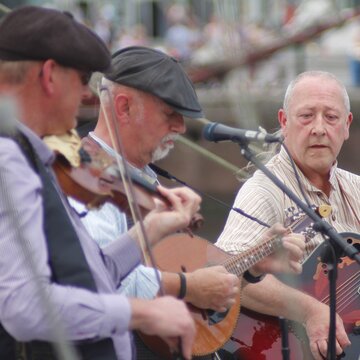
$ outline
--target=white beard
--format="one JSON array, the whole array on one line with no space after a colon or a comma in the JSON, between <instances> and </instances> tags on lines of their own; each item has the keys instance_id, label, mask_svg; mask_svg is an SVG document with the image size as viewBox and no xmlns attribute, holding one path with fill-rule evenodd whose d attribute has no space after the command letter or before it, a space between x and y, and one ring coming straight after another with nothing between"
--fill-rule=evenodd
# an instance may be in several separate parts
<instances>
[{"instance_id":1,"label":"white beard","mask_svg":"<svg viewBox=\"0 0 360 360\"><path fill-rule=\"evenodd\" d=\"M174 146L174 144L166 144L166 142L170 140L175 141L178 135L176 134L171 134L167 135L162 139L160 144L154 151L152 155L152 162L155 162L167 156L170 151Z\"/></svg>"}]
</instances>

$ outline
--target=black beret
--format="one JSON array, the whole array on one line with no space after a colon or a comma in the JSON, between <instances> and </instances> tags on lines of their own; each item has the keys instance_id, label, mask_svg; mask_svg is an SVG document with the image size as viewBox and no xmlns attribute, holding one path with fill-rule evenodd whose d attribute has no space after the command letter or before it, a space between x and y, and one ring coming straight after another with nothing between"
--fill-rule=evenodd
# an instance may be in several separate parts
<instances>
[{"instance_id":1,"label":"black beret","mask_svg":"<svg viewBox=\"0 0 360 360\"><path fill-rule=\"evenodd\" d=\"M94 71L104 71L110 66L110 54L106 46L99 37L88 28L78 22L68 13L61 12L56 10L32 6L24 6L13 10L4 17L0 23L0 60L12 61L29 60L43 60L52 59L64 66L91 72Z\"/></svg>"},{"instance_id":2,"label":"black beret","mask_svg":"<svg viewBox=\"0 0 360 360\"><path fill-rule=\"evenodd\" d=\"M152 94L158 97L179 113L184 116L192 118L200 118L204 117L201 106L200 106L193 84L178 61L162 52L154 49L138 46L134 46L121 49L112 55L111 66L110 70L104 73L105 78L117 83L144 91Z\"/></svg>"}]
</instances>

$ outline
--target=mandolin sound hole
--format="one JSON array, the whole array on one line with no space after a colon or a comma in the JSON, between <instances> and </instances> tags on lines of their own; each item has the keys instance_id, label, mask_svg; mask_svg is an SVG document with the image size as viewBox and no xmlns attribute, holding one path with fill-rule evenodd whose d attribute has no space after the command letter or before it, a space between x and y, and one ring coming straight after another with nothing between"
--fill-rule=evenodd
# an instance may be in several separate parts
<instances>
[{"instance_id":1,"label":"mandolin sound hole","mask_svg":"<svg viewBox=\"0 0 360 360\"><path fill-rule=\"evenodd\" d=\"M226 312L218 312L211 310L206 310L207 317L209 325L215 325L219 323L224 320L224 319L227 315L229 311L228 309Z\"/></svg>"}]
</instances>

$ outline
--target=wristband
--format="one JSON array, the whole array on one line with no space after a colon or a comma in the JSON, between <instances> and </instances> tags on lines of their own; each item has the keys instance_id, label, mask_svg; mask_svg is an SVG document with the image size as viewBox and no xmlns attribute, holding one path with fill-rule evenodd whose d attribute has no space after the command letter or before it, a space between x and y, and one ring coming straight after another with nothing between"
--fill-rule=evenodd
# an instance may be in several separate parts
<instances>
[{"instance_id":1,"label":"wristband","mask_svg":"<svg viewBox=\"0 0 360 360\"><path fill-rule=\"evenodd\" d=\"M180 278L180 288L179 292L178 299L183 299L186 295L186 288L187 290L186 281L186 277L183 272L178 273L178 274Z\"/></svg>"},{"instance_id":2,"label":"wristband","mask_svg":"<svg viewBox=\"0 0 360 360\"><path fill-rule=\"evenodd\" d=\"M259 275L261 276L253 276L247 269L243 274L243 278L249 283L250 283L254 284L260 282L265 276L265 274Z\"/></svg>"}]
</instances>

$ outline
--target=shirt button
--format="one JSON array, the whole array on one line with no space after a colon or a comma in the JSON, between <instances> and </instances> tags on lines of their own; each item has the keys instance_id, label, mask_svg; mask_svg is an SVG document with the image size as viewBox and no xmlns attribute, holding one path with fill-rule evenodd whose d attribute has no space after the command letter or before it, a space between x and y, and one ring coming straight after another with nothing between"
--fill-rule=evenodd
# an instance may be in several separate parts
<instances>
[{"instance_id":1,"label":"shirt button","mask_svg":"<svg viewBox=\"0 0 360 360\"><path fill-rule=\"evenodd\" d=\"M334 215L333 213L331 217L334 222L336 219L335 213Z\"/></svg>"}]
</instances>

